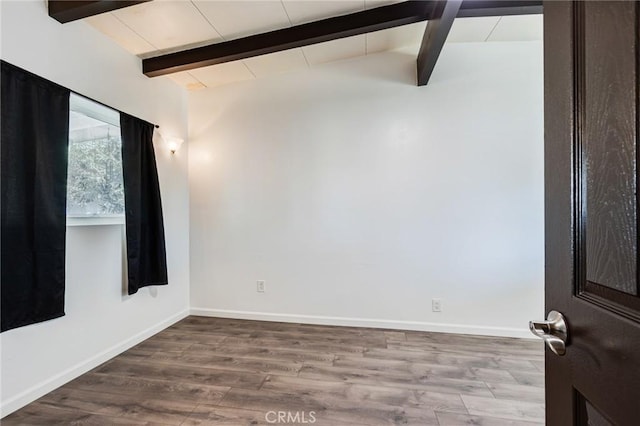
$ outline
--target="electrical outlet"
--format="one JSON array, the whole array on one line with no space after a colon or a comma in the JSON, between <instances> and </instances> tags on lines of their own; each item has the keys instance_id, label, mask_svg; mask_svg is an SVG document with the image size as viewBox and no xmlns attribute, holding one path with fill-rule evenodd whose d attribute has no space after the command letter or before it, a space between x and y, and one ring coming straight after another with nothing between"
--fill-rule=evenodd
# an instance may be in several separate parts
<instances>
[{"instance_id":1,"label":"electrical outlet","mask_svg":"<svg viewBox=\"0 0 640 426\"><path fill-rule=\"evenodd\" d=\"M442 304L441 299L432 299L432 311L435 312L442 312Z\"/></svg>"},{"instance_id":2,"label":"electrical outlet","mask_svg":"<svg viewBox=\"0 0 640 426\"><path fill-rule=\"evenodd\" d=\"M257 292L265 292L266 288L265 281L263 280L258 280L257 283Z\"/></svg>"}]
</instances>

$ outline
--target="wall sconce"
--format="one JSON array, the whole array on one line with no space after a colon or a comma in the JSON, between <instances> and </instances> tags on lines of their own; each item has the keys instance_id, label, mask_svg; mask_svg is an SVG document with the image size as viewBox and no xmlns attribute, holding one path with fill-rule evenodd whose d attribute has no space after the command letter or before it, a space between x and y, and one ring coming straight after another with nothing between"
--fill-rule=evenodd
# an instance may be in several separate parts
<instances>
[{"instance_id":1,"label":"wall sconce","mask_svg":"<svg viewBox=\"0 0 640 426\"><path fill-rule=\"evenodd\" d=\"M167 137L165 140L165 144L172 154L176 154L175 153L180 147L183 144L184 140L179 138L173 137Z\"/></svg>"}]
</instances>

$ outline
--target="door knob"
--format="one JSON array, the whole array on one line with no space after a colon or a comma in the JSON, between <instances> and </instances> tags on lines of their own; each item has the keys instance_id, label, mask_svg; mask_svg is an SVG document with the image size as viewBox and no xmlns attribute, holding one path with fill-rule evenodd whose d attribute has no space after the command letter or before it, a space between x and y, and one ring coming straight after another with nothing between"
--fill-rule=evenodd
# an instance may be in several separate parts
<instances>
[{"instance_id":1,"label":"door knob","mask_svg":"<svg viewBox=\"0 0 640 426\"><path fill-rule=\"evenodd\" d=\"M566 351L566 345L568 334L568 329L563 315L557 311L553 310L549 312L546 321L529 321L529 327L532 333L538 337L542 338L552 352L560 356L564 355Z\"/></svg>"}]
</instances>

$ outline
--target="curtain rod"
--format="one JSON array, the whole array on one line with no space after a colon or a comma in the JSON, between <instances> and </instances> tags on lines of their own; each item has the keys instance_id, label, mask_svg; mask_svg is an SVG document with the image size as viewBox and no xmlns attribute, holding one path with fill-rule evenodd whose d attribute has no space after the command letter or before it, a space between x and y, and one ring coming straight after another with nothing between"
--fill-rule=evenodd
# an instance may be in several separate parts
<instances>
[{"instance_id":1,"label":"curtain rod","mask_svg":"<svg viewBox=\"0 0 640 426\"><path fill-rule=\"evenodd\" d=\"M112 107L102 102L96 100L90 97L70 89L58 83L52 81L44 77L38 75L32 72L20 67L10 63L0 58L0 63L5 64L10 67L21 70L21 71L38 79L43 80L60 87L70 91L70 92L83 97L101 105L105 107L116 111L119 113L127 113ZM149 122L151 124L156 128L160 127L159 125Z\"/></svg>"},{"instance_id":2,"label":"curtain rod","mask_svg":"<svg viewBox=\"0 0 640 426\"><path fill-rule=\"evenodd\" d=\"M77 95L85 98L91 101L118 112L118 113L131 115L127 113L113 107L95 99L85 95L69 89L71 93L73 93ZM161 127L157 124L151 123L149 124L153 124L155 128L159 128Z\"/></svg>"}]
</instances>

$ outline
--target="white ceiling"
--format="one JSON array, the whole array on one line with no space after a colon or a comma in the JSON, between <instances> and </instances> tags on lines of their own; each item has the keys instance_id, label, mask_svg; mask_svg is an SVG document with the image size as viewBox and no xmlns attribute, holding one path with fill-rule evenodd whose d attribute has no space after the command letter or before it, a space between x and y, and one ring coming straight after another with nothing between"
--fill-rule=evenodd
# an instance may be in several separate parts
<instances>
[{"instance_id":1,"label":"white ceiling","mask_svg":"<svg viewBox=\"0 0 640 426\"><path fill-rule=\"evenodd\" d=\"M326 1L304 0L155 0L149 2L88 18L89 23L132 53L144 58L195 46L224 41L371 8L397 2L381 0L334 0ZM323 63L406 47L419 47L427 23L423 22L271 54L170 75L166 77L189 90L211 87L315 66ZM460 18L456 20L446 42L479 42L542 40L542 15Z\"/></svg>"}]
</instances>

